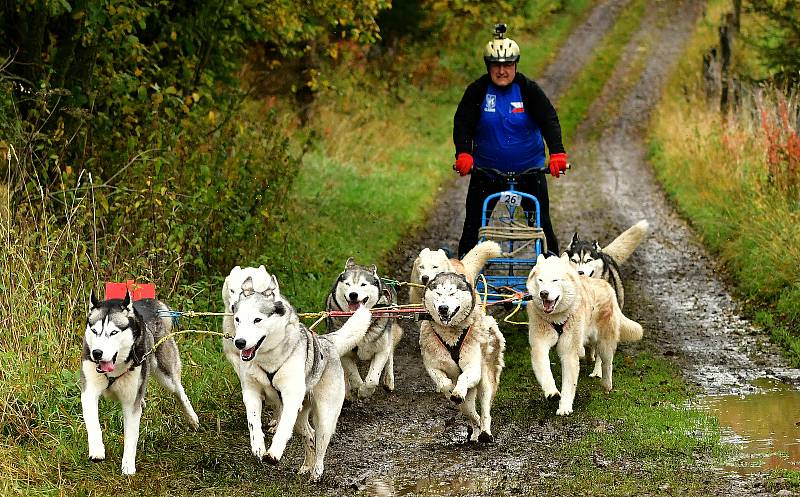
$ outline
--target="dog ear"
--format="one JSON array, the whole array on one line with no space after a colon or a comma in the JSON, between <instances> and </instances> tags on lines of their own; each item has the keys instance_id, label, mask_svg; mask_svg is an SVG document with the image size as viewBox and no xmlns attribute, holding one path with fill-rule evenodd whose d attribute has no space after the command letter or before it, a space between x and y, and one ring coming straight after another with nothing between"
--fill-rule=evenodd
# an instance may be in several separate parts
<instances>
[{"instance_id":1,"label":"dog ear","mask_svg":"<svg viewBox=\"0 0 800 497\"><path fill-rule=\"evenodd\" d=\"M375 275L377 275L377 266L373 264L368 267L368 270L374 274Z\"/></svg>"},{"instance_id":2,"label":"dog ear","mask_svg":"<svg viewBox=\"0 0 800 497\"><path fill-rule=\"evenodd\" d=\"M355 261L353 257L349 257L346 262L345 265L345 269L349 269L355 266Z\"/></svg>"},{"instance_id":3,"label":"dog ear","mask_svg":"<svg viewBox=\"0 0 800 497\"><path fill-rule=\"evenodd\" d=\"M134 310L132 305L130 291L126 289L126 293L124 299L123 297L122 305L123 309L132 314Z\"/></svg>"},{"instance_id":4,"label":"dog ear","mask_svg":"<svg viewBox=\"0 0 800 497\"><path fill-rule=\"evenodd\" d=\"M282 301L281 300L277 300L274 305L274 313L280 316L284 315L286 311L286 309Z\"/></svg>"},{"instance_id":5,"label":"dog ear","mask_svg":"<svg viewBox=\"0 0 800 497\"><path fill-rule=\"evenodd\" d=\"M546 258L547 257L543 254L539 254L537 257L536 264L537 265L543 262Z\"/></svg>"},{"instance_id":6,"label":"dog ear","mask_svg":"<svg viewBox=\"0 0 800 497\"><path fill-rule=\"evenodd\" d=\"M242 271L241 267L237 265L238 266L233 267L230 272L229 275L235 275Z\"/></svg>"},{"instance_id":7,"label":"dog ear","mask_svg":"<svg viewBox=\"0 0 800 497\"><path fill-rule=\"evenodd\" d=\"M569 258L568 254L564 253L560 256L560 259L564 262L568 264L570 259Z\"/></svg>"},{"instance_id":8,"label":"dog ear","mask_svg":"<svg viewBox=\"0 0 800 497\"><path fill-rule=\"evenodd\" d=\"M593 249L598 252L602 251L601 250L601 248L597 240L594 240L593 243Z\"/></svg>"},{"instance_id":9,"label":"dog ear","mask_svg":"<svg viewBox=\"0 0 800 497\"><path fill-rule=\"evenodd\" d=\"M570 242L564 251L567 252L572 250L574 246L578 243L579 239L578 238L578 233L579 232L575 231L572 238Z\"/></svg>"},{"instance_id":10,"label":"dog ear","mask_svg":"<svg viewBox=\"0 0 800 497\"><path fill-rule=\"evenodd\" d=\"M93 287L90 294L89 305L89 311L93 310L93 309L98 307L100 304L100 302L96 296L96 294L94 289Z\"/></svg>"},{"instance_id":11,"label":"dog ear","mask_svg":"<svg viewBox=\"0 0 800 497\"><path fill-rule=\"evenodd\" d=\"M248 297L255 293L252 277L248 276L241 285L242 293L245 297Z\"/></svg>"},{"instance_id":12,"label":"dog ear","mask_svg":"<svg viewBox=\"0 0 800 497\"><path fill-rule=\"evenodd\" d=\"M268 297L272 297L277 299L280 295L279 287L277 279L275 275L271 275L269 282L265 291L261 293Z\"/></svg>"}]
</instances>

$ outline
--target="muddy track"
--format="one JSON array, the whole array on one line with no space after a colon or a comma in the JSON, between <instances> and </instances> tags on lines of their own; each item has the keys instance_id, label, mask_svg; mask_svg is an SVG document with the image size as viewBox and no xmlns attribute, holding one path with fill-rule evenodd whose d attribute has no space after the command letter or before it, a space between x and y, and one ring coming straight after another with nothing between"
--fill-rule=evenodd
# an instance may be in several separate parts
<instances>
[{"instance_id":1,"label":"muddy track","mask_svg":"<svg viewBox=\"0 0 800 497\"><path fill-rule=\"evenodd\" d=\"M569 140L576 168L566 177L551 183L552 215L558 237L565 242L576 228L587 237L608 241L640 218L651 221L652 234L625 267L627 313L644 324L646 340L640 347L663 352L681 362L688 377L710 392L733 392L751 378L771 373L784 376L797 376L782 367L776 352L768 347L755 359L744 353L765 340L736 315L735 305L691 229L680 219L661 191L646 160L642 131L650 112L660 96L659 89L682 48L682 44L702 6L700 0L663 0L653 2L625 53L625 57L593 107L591 115L603 115L603 132L597 141ZM488 446L464 445L465 428L452 405L435 392L421 363L416 325L404 323L405 335L397 351L395 363L397 390L393 393L377 392L373 399L345 406L326 459L326 475L319 489L326 495L517 495L526 491L532 466L542 471L556 462L548 459L548 447L556 447L568 438L580 439L581 433L563 433L547 422L521 427L510 426L500 415L495 417L497 442ZM412 261L422 247L456 247L462 224L467 180L455 178L446 187L425 228L412 234L389 258L386 266L397 270L384 276L407 279ZM558 60L571 62L549 68L539 80L554 101L563 92L610 27L627 0L608 0L599 4L562 50ZM301 458L300 444L292 444L278 470L290 479ZM746 489L731 484L731 493L745 493ZM600 124L590 117L584 130ZM646 58L634 56L646 49Z\"/></svg>"}]
</instances>

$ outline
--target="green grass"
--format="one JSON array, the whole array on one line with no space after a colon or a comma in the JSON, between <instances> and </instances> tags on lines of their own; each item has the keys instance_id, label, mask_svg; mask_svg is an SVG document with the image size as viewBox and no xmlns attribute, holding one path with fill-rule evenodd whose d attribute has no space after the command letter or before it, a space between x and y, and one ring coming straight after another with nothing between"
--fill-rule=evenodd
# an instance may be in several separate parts
<instances>
[{"instance_id":1,"label":"green grass","mask_svg":"<svg viewBox=\"0 0 800 497\"><path fill-rule=\"evenodd\" d=\"M681 379L676 365L647 351L628 352L624 343L616 354L614 366L614 389L609 393L604 392L597 379L588 377L588 367L582 367L572 416L562 418L555 416L557 402L544 400L541 390L531 372L525 326L503 329L507 342L504 370L496 403L496 412L508 417L518 424L552 423L556 430L580 434L577 442L568 442L551 453L552 460L569 462L559 465L560 476L551 486L542 481L543 489L559 490L565 495L591 494L602 495L657 494L665 493L663 486L668 484L675 495L702 495L715 487L708 465L723 458L725 449L720 444L718 423L716 419L696 409L688 408L686 402L695 392ZM560 386L560 366L556 358L552 366L556 382Z\"/></svg>"}]
</instances>

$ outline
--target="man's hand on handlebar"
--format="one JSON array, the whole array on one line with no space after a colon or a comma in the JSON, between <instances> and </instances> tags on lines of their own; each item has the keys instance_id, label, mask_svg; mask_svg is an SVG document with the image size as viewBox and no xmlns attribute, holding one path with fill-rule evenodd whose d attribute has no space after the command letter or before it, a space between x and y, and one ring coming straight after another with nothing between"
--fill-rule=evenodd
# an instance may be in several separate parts
<instances>
[{"instance_id":1,"label":"man's hand on handlebar","mask_svg":"<svg viewBox=\"0 0 800 497\"><path fill-rule=\"evenodd\" d=\"M567 154L565 153L556 153L550 155L549 162L549 166L550 174L554 177L558 178L562 172L564 172L568 169Z\"/></svg>"},{"instance_id":2,"label":"man's hand on handlebar","mask_svg":"<svg viewBox=\"0 0 800 497\"><path fill-rule=\"evenodd\" d=\"M458 155L454 165L453 164L453 169L457 171L460 176L464 176L468 175L471 171L473 167L474 162L473 158L470 154L466 153L460 153Z\"/></svg>"}]
</instances>

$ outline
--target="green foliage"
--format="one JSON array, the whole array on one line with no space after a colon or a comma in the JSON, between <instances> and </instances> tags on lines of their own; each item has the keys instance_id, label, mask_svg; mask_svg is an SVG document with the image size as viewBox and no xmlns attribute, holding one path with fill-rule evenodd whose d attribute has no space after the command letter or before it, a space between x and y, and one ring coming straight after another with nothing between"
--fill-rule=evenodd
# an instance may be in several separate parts
<instances>
[{"instance_id":1,"label":"green foliage","mask_svg":"<svg viewBox=\"0 0 800 497\"><path fill-rule=\"evenodd\" d=\"M745 0L744 5L745 12L754 17L755 23L753 27L746 32L747 40L755 46L760 55L761 61L767 70L769 78L791 85L800 82L800 0Z\"/></svg>"}]
</instances>

